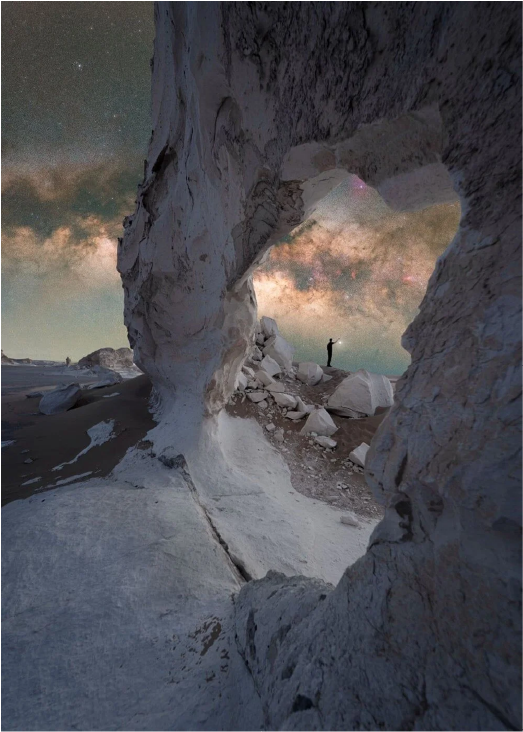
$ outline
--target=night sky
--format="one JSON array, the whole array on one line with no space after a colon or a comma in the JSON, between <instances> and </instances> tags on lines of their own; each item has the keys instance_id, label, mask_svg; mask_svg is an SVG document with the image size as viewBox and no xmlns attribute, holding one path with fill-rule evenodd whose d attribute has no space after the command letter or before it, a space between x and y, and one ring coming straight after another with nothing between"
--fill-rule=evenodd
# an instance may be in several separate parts
<instances>
[{"instance_id":1,"label":"night sky","mask_svg":"<svg viewBox=\"0 0 523 732\"><path fill-rule=\"evenodd\" d=\"M141 179L150 131L150 62L153 40L153 2L3 2L2 7L2 92L3 174L2 178L3 272L3 350L14 357L77 358L98 347L128 345L123 319L123 296L119 277L115 269L117 236L121 234L122 218L133 211L137 184Z\"/></svg>"},{"instance_id":2,"label":"night sky","mask_svg":"<svg viewBox=\"0 0 523 732\"><path fill-rule=\"evenodd\" d=\"M153 2L2 2L3 140L2 212L3 239L2 251L3 349L10 357L76 359L102 346L128 346L123 320L123 294L116 266L116 239L122 232L122 219L133 211L136 188L141 179L150 131L150 62L154 34ZM334 352L334 364L352 370L360 367L391 374L402 372L410 360L399 344L401 334L416 312L435 262L454 235L459 219L459 205L440 206L413 214L395 214L387 208L377 193L353 176L325 200L309 221L272 251L269 261L254 277L260 312L277 318L284 335L297 347L297 357L325 362L325 345L329 337L343 339Z\"/></svg>"}]
</instances>

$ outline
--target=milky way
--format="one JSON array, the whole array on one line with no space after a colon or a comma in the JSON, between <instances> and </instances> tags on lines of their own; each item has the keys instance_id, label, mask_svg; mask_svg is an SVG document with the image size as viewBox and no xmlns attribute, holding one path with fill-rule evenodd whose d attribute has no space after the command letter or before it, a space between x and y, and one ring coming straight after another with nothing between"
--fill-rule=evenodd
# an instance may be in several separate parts
<instances>
[{"instance_id":1,"label":"milky way","mask_svg":"<svg viewBox=\"0 0 523 732\"><path fill-rule=\"evenodd\" d=\"M455 234L460 216L459 204L437 206L416 212L398 214L390 210L376 192L353 175L321 203L308 221L271 250L270 259L255 274L255 285L260 313L276 317L283 334L297 347L297 357L325 363L328 338L340 339L334 350L333 364L352 371L361 368L388 374L401 374L409 364L409 356L400 346L401 335L416 313L437 258L445 249Z\"/></svg>"},{"instance_id":2,"label":"milky way","mask_svg":"<svg viewBox=\"0 0 523 732\"><path fill-rule=\"evenodd\" d=\"M78 357L97 347L128 345L123 320L123 294L115 267L117 238L123 217L133 210L136 187L141 178L150 130L150 65L153 35L153 4L148 2L4 2L2 6L2 101L3 105L2 250L3 349L11 355L54 358Z\"/></svg>"}]
</instances>

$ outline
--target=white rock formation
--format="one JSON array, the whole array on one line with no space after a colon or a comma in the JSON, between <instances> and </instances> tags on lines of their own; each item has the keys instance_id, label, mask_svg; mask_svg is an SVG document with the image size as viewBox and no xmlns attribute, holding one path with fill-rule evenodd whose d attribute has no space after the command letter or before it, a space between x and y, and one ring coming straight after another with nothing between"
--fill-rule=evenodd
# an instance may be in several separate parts
<instances>
[{"instance_id":1,"label":"white rock formation","mask_svg":"<svg viewBox=\"0 0 523 732\"><path fill-rule=\"evenodd\" d=\"M276 383L275 379L267 373L264 369L259 369L255 375L257 380L263 385L267 387L272 384Z\"/></svg>"},{"instance_id":2,"label":"white rock formation","mask_svg":"<svg viewBox=\"0 0 523 732\"><path fill-rule=\"evenodd\" d=\"M327 411L323 408L317 408L311 412L305 424L300 433L304 435L314 432L318 435L321 435L329 437L336 432L338 428Z\"/></svg>"},{"instance_id":3,"label":"white rock formation","mask_svg":"<svg viewBox=\"0 0 523 732\"><path fill-rule=\"evenodd\" d=\"M58 387L52 391L46 393L39 402L39 410L42 414L51 415L64 412L72 408L77 402L81 395L82 390L79 384L76 383L61 387Z\"/></svg>"},{"instance_id":4,"label":"white rock formation","mask_svg":"<svg viewBox=\"0 0 523 732\"><path fill-rule=\"evenodd\" d=\"M121 369L132 369L134 365L133 353L131 349L125 347L117 349L106 347L97 350L80 359L77 364L81 368L92 368L96 366L100 366L117 371Z\"/></svg>"},{"instance_id":5,"label":"white rock formation","mask_svg":"<svg viewBox=\"0 0 523 732\"><path fill-rule=\"evenodd\" d=\"M296 396L297 402L297 409L306 413L311 413L315 409L314 405L306 405L301 398L302 397Z\"/></svg>"},{"instance_id":6,"label":"white rock formation","mask_svg":"<svg viewBox=\"0 0 523 732\"><path fill-rule=\"evenodd\" d=\"M264 356L270 356L278 363L282 370L288 372L292 371L292 362L294 351L294 347L280 335L272 335L265 343L263 350Z\"/></svg>"},{"instance_id":7,"label":"white rock formation","mask_svg":"<svg viewBox=\"0 0 523 732\"><path fill-rule=\"evenodd\" d=\"M352 462L360 467L364 468L366 460L367 453L370 447L367 443L363 442L359 446L349 453L349 458Z\"/></svg>"},{"instance_id":8,"label":"white rock formation","mask_svg":"<svg viewBox=\"0 0 523 732\"><path fill-rule=\"evenodd\" d=\"M125 289L125 319L138 364L151 376L162 402L162 415L190 415L194 430L178 438L181 452L198 430L199 415L217 413L233 391L237 372L255 339L256 304L250 274L272 244L308 217L316 202L352 172L379 191L391 208L402 211L460 199L463 206L459 232L436 266L419 312L402 340L413 361L397 390L395 405L377 433L367 457L366 477L385 509L385 518L375 531L367 555L348 571L335 589L309 578L272 575L244 587L236 603L236 635L264 710L264 726L274 729L521 729L520 404L520 181L521 81L519 8L515 3L481 3L226 3L158 3L153 77L152 138L135 214L127 219L117 261Z\"/></svg>"},{"instance_id":9,"label":"white rock formation","mask_svg":"<svg viewBox=\"0 0 523 732\"><path fill-rule=\"evenodd\" d=\"M277 361L276 361L270 356L266 355L262 360L260 365L263 370L271 376L274 376L281 373L281 368Z\"/></svg>"},{"instance_id":10,"label":"white rock formation","mask_svg":"<svg viewBox=\"0 0 523 732\"><path fill-rule=\"evenodd\" d=\"M274 400L279 406L290 409L294 409L297 405L297 399L292 395L284 393L273 393Z\"/></svg>"},{"instance_id":11,"label":"white rock formation","mask_svg":"<svg viewBox=\"0 0 523 732\"><path fill-rule=\"evenodd\" d=\"M267 339L275 336L279 336L279 329L275 320L271 318L266 316L262 316L260 320L260 327L262 332Z\"/></svg>"},{"instance_id":12,"label":"white rock formation","mask_svg":"<svg viewBox=\"0 0 523 732\"><path fill-rule=\"evenodd\" d=\"M308 385L317 385L322 379L323 375L323 371L319 365L313 362L303 362L299 363L298 370L296 374L297 378L305 384Z\"/></svg>"},{"instance_id":13,"label":"white rock formation","mask_svg":"<svg viewBox=\"0 0 523 732\"><path fill-rule=\"evenodd\" d=\"M356 372L348 376L340 383L327 402L329 411L345 416L359 417L373 415L378 407L392 407L394 397L391 383L386 376L371 373L361 368Z\"/></svg>"},{"instance_id":14,"label":"white rock formation","mask_svg":"<svg viewBox=\"0 0 523 732\"><path fill-rule=\"evenodd\" d=\"M248 378L246 374L242 372L239 372L237 377L236 384L236 389L244 392L248 385Z\"/></svg>"}]
</instances>

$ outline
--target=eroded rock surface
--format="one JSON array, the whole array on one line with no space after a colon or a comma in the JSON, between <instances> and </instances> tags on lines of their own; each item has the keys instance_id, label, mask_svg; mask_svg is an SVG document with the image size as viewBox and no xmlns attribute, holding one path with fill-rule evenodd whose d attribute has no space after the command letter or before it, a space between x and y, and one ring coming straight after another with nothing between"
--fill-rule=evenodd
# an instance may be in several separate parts
<instances>
[{"instance_id":1,"label":"eroded rock surface","mask_svg":"<svg viewBox=\"0 0 523 732\"><path fill-rule=\"evenodd\" d=\"M436 266L419 313L403 339L413 361L397 388L395 405L373 441L366 462L366 477L387 512L371 541L367 555L349 569L336 589L307 580L273 575L245 587L238 600L237 639L265 709L267 727L291 729L515 729L521 727L520 624L520 285L520 180L521 79L519 6L511 3L270 3L161 3L156 6L157 28L153 74L153 134L135 214L126 220L118 265L124 282L126 323L139 366L152 376L165 409L183 395L201 415L218 411L233 391L238 372L256 337L256 301L249 275L274 241L304 220L316 202L351 172L378 189L389 205L401 211L460 198L463 214L458 234Z\"/></svg>"}]
</instances>

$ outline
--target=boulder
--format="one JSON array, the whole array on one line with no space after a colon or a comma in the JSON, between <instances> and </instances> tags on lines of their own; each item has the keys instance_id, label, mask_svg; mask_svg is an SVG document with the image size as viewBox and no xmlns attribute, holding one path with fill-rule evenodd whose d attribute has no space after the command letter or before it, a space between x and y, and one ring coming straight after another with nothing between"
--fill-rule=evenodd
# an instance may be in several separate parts
<instances>
[{"instance_id":1,"label":"boulder","mask_svg":"<svg viewBox=\"0 0 523 732\"><path fill-rule=\"evenodd\" d=\"M256 372L255 376L256 380L266 387L277 382L273 379L265 370L261 369Z\"/></svg>"},{"instance_id":2,"label":"boulder","mask_svg":"<svg viewBox=\"0 0 523 732\"><path fill-rule=\"evenodd\" d=\"M356 527L356 528L360 526L360 524L356 517L351 514L346 514L340 517L340 522L343 524L351 526Z\"/></svg>"},{"instance_id":3,"label":"boulder","mask_svg":"<svg viewBox=\"0 0 523 732\"><path fill-rule=\"evenodd\" d=\"M325 448L334 448L337 446L337 442L326 436L322 435L319 435L315 437L315 442L321 446Z\"/></svg>"},{"instance_id":4,"label":"boulder","mask_svg":"<svg viewBox=\"0 0 523 732\"><path fill-rule=\"evenodd\" d=\"M251 357L252 361L261 361L263 357L263 355L260 349L258 346L254 346L251 353Z\"/></svg>"},{"instance_id":5,"label":"boulder","mask_svg":"<svg viewBox=\"0 0 523 732\"><path fill-rule=\"evenodd\" d=\"M242 370L250 379L254 379L255 378L255 374L254 370L249 367L245 365L243 365Z\"/></svg>"},{"instance_id":6,"label":"boulder","mask_svg":"<svg viewBox=\"0 0 523 732\"><path fill-rule=\"evenodd\" d=\"M276 381L272 381L274 382L266 386L267 390L272 393L283 393L285 390L285 386L281 383Z\"/></svg>"},{"instance_id":7,"label":"boulder","mask_svg":"<svg viewBox=\"0 0 523 732\"><path fill-rule=\"evenodd\" d=\"M42 414L51 415L64 412L72 408L81 396L81 387L76 383L66 386L60 387L46 394L41 400L39 404L39 410Z\"/></svg>"},{"instance_id":8,"label":"boulder","mask_svg":"<svg viewBox=\"0 0 523 732\"><path fill-rule=\"evenodd\" d=\"M297 378L305 384L312 386L318 384L322 379L323 375L323 371L319 365L313 362L303 362L299 364L297 374L296 373Z\"/></svg>"},{"instance_id":9,"label":"boulder","mask_svg":"<svg viewBox=\"0 0 523 732\"><path fill-rule=\"evenodd\" d=\"M273 395L276 403L281 407L290 409L294 409L297 405L297 400L294 396L284 393L274 393Z\"/></svg>"},{"instance_id":10,"label":"boulder","mask_svg":"<svg viewBox=\"0 0 523 732\"><path fill-rule=\"evenodd\" d=\"M281 369L279 364L270 356L266 355L261 362L261 368L267 373L271 376L281 373Z\"/></svg>"},{"instance_id":11,"label":"boulder","mask_svg":"<svg viewBox=\"0 0 523 732\"><path fill-rule=\"evenodd\" d=\"M267 400L266 399L262 399L264 400L258 402L257 406L261 409L264 410L268 408L269 404Z\"/></svg>"},{"instance_id":12,"label":"boulder","mask_svg":"<svg viewBox=\"0 0 523 732\"><path fill-rule=\"evenodd\" d=\"M323 373L321 381L324 383L325 383L331 380L333 377L324 373Z\"/></svg>"},{"instance_id":13,"label":"boulder","mask_svg":"<svg viewBox=\"0 0 523 732\"><path fill-rule=\"evenodd\" d=\"M390 407L393 403L393 390L390 381L383 375L370 373L365 370L361 369L345 378L339 385L328 399L327 406L330 411L343 416L359 417L374 415L377 407Z\"/></svg>"},{"instance_id":14,"label":"boulder","mask_svg":"<svg viewBox=\"0 0 523 732\"><path fill-rule=\"evenodd\" d=\"M284 432L283 428L279 428L274 431L274 438L276 442L283 443L284 441Z\"/></svg>"},{"instance_id":15,"label":"boulder","mask_svg":"<svg viewBox=\"0 0 523 732\"><path fill-rule=\"evenodd\" d=\"M328 437L336 432L338 428L327 411L321 407L311 412L300 434L306 435L312 432L316 432L317 435L322 435Z\"/></svg>"},{"instance_id":16,"label":"boulder","mask_svg":"<svg viewBox=\"0 0 523 732\"><path fill-rule=\"evenodd\" d=\"M256 336L256 344L259 346L263 346L265 341L265 337L263 333L258 333Z\"/></svg>"},{"instance_id":17,"label":"boulder","mask_svg":"<svg viewBox=\"0 0 523 732\"><path fill-rule=\"evenodd\" d=\"M285 416L290 419L294 421L297 421L301 419L306 416L307 412L292 411L288 411Z\"/></svg>"},{"instance_id":18,"label":"boulder","mask_svg":"<svg viewBox=\"0 0 523 732\"><path fill-rule=\"evenodd\" d=\"M353 463L362 468L366 467L365 466L366 456L368 451L370 447L367 443L363 442L354 450L349 453L349 458Z\"/></svg>"},{"instance_id":19,"label":"boulder","mask_svg":"<svg viewBox=\"0 0 523 732\"><path fill-rule=\"evenodd\" d=\"M294 351L293 346L289 343L280 335L275 335L268 339L263 350L263 355L272 357L284 371L292 371L292 359Z\"/></svg>"},{"instance_id":20,"label":"boulder","mask_svg":"<svg viewBox=\"0 0 523 732\"><path fill-rule=\"evenodd\" d=\"M246 393L249 400L255 403L259 403L263 400L265 400L268 395L267 392L263 391L256 391L252 392Z\"/></svg>"},{"instance_id":21,"label":"boulder","mask_svg":"<svg viewBox=\"0 0 523 732\"><path fill-rule=\"evenodd\" d=\"M273 336L279 335L279 330L277 324L275 320L267 316L263 316L260 320L260 325L262 333L264 334L267 339Z\"/></svg>"},{"instance_id":22,"label":"boulder","mask_svg":"<svg viewBox=\"0 0 523 732\"><path fill-rule=\"evenodd\" d=\"M236 382L236 389L240 391L245 391L248 385L248 378L246 374L242 372L239 372Z\"/></svg>"},{"instance_id":23,"label":"boulder","mask_svg":"<svg viewBox=\"0 0 523 732\"><path fill-rule=\"evenodd\" d=\"M269 432L274 432L276 428L274 424L272 423L268 423L270 424L265 425L265 429Z\"/></svg>"},{"instance_id":24,"label":"boulder","mask_svg":"<svg viewBox=\"0 0 523 732\"><path fill-rule=\"evenodd\" d=\"M311 413L315 409L314 405L306 405L301 398L302 397L296 396L297 402L297 409L306 413Z\"/></svg>"},{"instance_id":25,"label":"boulder","mask_svg":"<svg viewBox=\"0 0 523 732\"><path fill-rule=\"evenodd\" d=\"M114 370L123 369L130 369L134 367L133 353L130 348L124 348L115 349L107 347L99 349L89 354L78 361L78 366L82 368L92 368L96 366L100 366Z\"/></svg>"}]
</instances>

